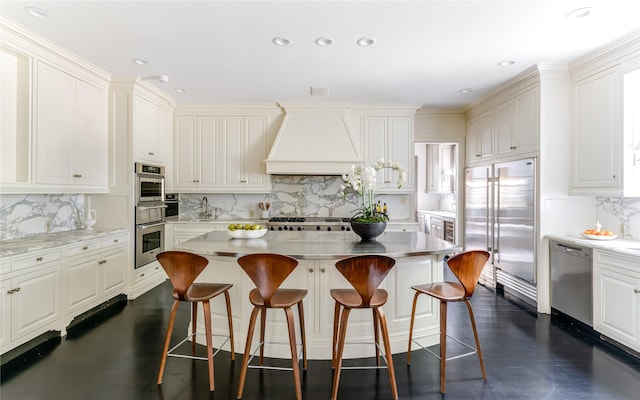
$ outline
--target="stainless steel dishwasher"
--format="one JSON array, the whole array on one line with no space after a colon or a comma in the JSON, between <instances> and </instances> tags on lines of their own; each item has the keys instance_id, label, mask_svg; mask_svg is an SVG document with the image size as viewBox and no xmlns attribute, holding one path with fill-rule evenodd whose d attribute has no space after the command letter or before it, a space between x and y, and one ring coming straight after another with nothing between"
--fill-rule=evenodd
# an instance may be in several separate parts
<instances>
[{"instance_id":1,"label":"stainless steel dishwasher","mask_svg":"<svg viewBox=\"0 0 640 400\"><path fill-rule=\"evenodd\" d=\"M593 327L592 314L592 248L584 247L549 240L550 252L551 296L551 307L589 326Z\"/></svg>"}]
</instances>

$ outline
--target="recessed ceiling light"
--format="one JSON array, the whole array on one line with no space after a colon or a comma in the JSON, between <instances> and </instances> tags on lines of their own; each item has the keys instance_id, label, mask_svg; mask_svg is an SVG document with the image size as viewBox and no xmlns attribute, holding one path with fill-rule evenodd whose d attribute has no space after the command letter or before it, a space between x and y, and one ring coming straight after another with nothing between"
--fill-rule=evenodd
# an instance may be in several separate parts
<instances>
[{"instance_id":1,"label":"recessed ceiling light","mask_svg":"<svg viewBox=\"0 0 640 400\"><path fill-rule=\"evenodd\" d=\"M584 7L573 10L566 15L566 18L571 19L579 19L584 18L590 15L593 9L592 7Z\"/></svg>"},{"instance_id":2,"label":"recessed ceiling light","mask_svg":"<svg viewBox=\"0 0 640 400\"><path fill-rule=\"evenodd\" d=\"M132 59L132 62L139 65L144 65L148 64L148 61L136 58Z\"/></svg>"},{"instance_id":3,"label":"recessed ceiling light","mask_svg":"<svg viewBox=\"0 0 640 400\"><path fill-rule=\"evenodd\" d=\"M376 43L376 39L372 37L361 37L363 38L359 38L356 43L360 46L365 47L371 46L375 44Z\"/></svg>"},{"instance_id":4,"label":"recessed ceiling light","mask_svg":"<svg viewBox=\"0 0 640 400\"><path fill-rule=\"evenodd\" d=\"M40 8L34 7L25 7L25 11L29 14L34 17L41 18L45 18L49 16L50 12L46 10Z\"/></svg>"},{"instance_id":5,"label":"recessed ceiling light","mask_svg":"<svg viewBox=\"0 0 640 400\"><path fill-rule=\"evenodd\" d=\"M286 46L290 44L291 42L291 40L287 38L278 36L272 39L272 43L278 46Z\"/></svg>"},{"instance_id":6,"label":"recessed ceiling light","mask_svg":"<svg viewBox=\"0 0 640 400\"><path fill-rule=\"evenodd\" d=\"M465 89L461 89L460 88L459 93L463 94L467 94L472 92L473 90L469 88L463 88Z\"/></svg>"},{"instance_id":7,"label":"recessed ceiling light","mask_svg":"<svg viewBox=\"0 0 640 400\"><path fill-rule=\"evenodd\" d=\"M329 92L329 87L310 87L310 94L313 96L327 96Z\"/></svg>"},{"instance_id":8,"label":"recessed ceiling light","mask_svg":"<svg viewBox=\"0 0 640 400\"><path fill-rule=\"evenodd\" d=\"M498 61L498 66L502 66L502 67L514 65L515 63L515 61L513 60L503 60L499 62Z\"/></svg>"},{"instance_id":9,"label":"recessed ceiling light","mask_svg":"<svg viewBox=\"0 0 640 400\"><path fill-rule=\"evenodd\" d=\"M180 93L185 93L186 91L186 90L181 88L177 88L173 90L175 90L175 92Z\"/></svg>"},{"instance_id":10,"label":"recessed ceiling light","mask_svg":"<svg viewBox=\"0 0 640 400\"><path fill-rule=\"evenodd\" d=\"M142 80L157 80L158 82L165 83L169 81L169 77L166 75L153 75L149 76L146 76L142 77Z\"/></svg>"},{"instance_id":11,"label":"recessed ceiling light","mask_svg":"<svg viewBox=\"0 0 640 400\"><path fill-rule=\"evenodd\" d=\"M331 45L334 43L334 39L327 37L320 37L315 40L315 44L322 47Z\"/></svg>"}]
</instances>

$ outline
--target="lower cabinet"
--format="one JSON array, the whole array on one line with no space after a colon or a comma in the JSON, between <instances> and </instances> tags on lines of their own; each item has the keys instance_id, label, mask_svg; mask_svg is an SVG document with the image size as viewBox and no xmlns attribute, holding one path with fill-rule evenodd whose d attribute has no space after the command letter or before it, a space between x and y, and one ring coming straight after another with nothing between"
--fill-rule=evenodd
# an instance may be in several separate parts
<instances>
[{"instance_id":1,"label":"lower cabinet","mask_svg":"<svg viewBox=\"0 0 640 400\"><path fill-rule=\"evenodd\" d=\"M2 296L0 326L0 354L11 350L48 331L59 331L64 333L71 320L77 316L121 293L125 293L127 284L127 270L130 265L128 254L128 232L122 232L96 239L83 241L66 246L57 247L3 259L0 286Z\"/></svg>"},{"instance_id":2,"label":"lower cabinet","mask_svg":"<svg viewBox=\"0 0 640 400\"><path fill-rule=\"evenodd\" d=\"M594 283L593 287L594 305L594 330L636 351L640 351L640 269L638 268L640 261L639 257L627 256L616 253L599 250L594 250Z\"/></svg>"}]
</instances>

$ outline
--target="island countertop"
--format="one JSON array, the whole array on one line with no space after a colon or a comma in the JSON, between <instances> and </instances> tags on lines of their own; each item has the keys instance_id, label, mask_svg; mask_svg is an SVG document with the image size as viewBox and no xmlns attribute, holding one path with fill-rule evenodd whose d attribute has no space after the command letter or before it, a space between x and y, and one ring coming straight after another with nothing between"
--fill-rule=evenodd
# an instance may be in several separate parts
<instances>
[{"instance_id":1,"label":"island countertop","mask_svg":"<svg viewBox=\"0 0 640 400\"><path fill-rule=\"evenodd\" d=\"M248 254L262 252L288 255L297 259L331 260L366 254L382 254L396 258L434 256L450 254L461 250L457 246L421 232L385 232L377 238L376 242L364 243L354 232L310 232L268 231L263 237L255 239L231 239L225 231L214 231L197 237L174 246L174 249L188 251L203 255L230 257L238 257Z\"/></svg>"}]
</instances>

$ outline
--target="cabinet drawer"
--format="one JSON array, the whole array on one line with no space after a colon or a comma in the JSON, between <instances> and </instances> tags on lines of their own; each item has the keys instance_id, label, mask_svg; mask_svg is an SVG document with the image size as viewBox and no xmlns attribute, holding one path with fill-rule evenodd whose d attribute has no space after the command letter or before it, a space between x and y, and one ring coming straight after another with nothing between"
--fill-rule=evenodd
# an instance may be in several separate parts
<instances>
[{"instance_id":1,"label":"cabinet drawer","mask_svg":"<svg viewBox=\"0 0 640 400\"><path fill-rule=\"evenodd\" d=\"M121 245L127 243L128 241L128 233L122 233L115 235L104 238L101 241L100 247L103 248L107 248L113 246Z\"/></svg>"},{"instance_id":2,"label":"cabinet drawer","mask_svg":"<svg viewBox=\"0 0 640 400\"><path fill-rule=\"evenodd\" d=\"M619 272L628 274L632 276L640 278L640 258L628 255L623 255L618 253L596 250L594 256L594 264L598 264L605 267L612 267L618 270Z\"/></svg>"},{"instance_id":3,"label":"cabinet drawer","mask_svg":"<svg viewBox=\"0 0 640 400\"><path fill-rule=\"evenodd\" d=\"M100 250L100 240L93 240L91 241L87 241L72 245L66 247L66 256L69 257L78 255L83 254L87 254L95 250Z\"/></svg>"},{"instance_id":4,"label":"cabinet drawer","mask_svg":"<svg viewBox=\"0 0 640 400\"><path fill-rule=\"evenodd\" d=\"M12 260L12 270L16 271L47 263L56 260L60 260L62 256L60 247L55 249L53 249L30 254L30 255L18 258Z\"/></svg>"}]
</instances>

